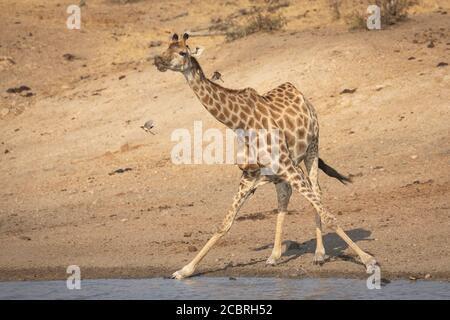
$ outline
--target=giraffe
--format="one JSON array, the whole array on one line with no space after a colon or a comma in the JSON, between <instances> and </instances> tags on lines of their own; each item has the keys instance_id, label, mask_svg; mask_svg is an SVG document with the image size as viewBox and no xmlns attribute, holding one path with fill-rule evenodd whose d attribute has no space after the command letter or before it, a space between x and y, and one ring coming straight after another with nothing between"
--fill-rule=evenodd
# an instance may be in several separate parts
<instances>
[{"instance_id":1,"label":"giraffe","mask_svg":"<svg viewBox=\"0 0 450 320\"><path fill-rule=\"evenodd\" d=\"M281 257L282 228L290 198L294 189L308 200L315 210L316 248L313 263L324 264L326 257L322 237L322 224L335 232L356 252L365 266L369 269L376 265L376 260L353 242L339 225L336 217L323 206L321 199L321 191L318 181L318 169L344 183L351 181L329 166L318 155L319 131L318 120L314 107L292 83L285 83L260 96L253 88L247 88L238 90L225 88L206 78L197 60L204 48L196 47L194 51L186 44L189 36L186 32L181 39L174 33L168 47L162 54L155 57L154 64L161 73L170 70L182 73L186 79L188 84L207 111L219 121L230 129L275 128L280 130L278 170L272 175L261 175L262 166L258 163L254 164L245 163L238 165L242 172L237 193L234 197L231 208L212 236L191 262L173 274L172 278L181 279L192 275L200 262L217 241L229 231L240 208L257 188L268 183L274 183L278 201L278 209L273 250L266 263L274 266ZM304 161L306 174L300 165Z\"/></svg>"}]
</instances>

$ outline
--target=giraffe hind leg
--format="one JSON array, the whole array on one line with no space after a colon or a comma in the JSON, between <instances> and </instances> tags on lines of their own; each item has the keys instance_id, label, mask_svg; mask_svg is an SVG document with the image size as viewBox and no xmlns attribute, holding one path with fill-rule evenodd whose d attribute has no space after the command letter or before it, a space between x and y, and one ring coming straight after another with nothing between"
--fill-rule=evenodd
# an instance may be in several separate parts
<instances>
[{"instance_id":1,"label":"giraffe hind leg","mask_svg":"<svg viewBox=\"0 0 450 320\"><path fill-rule=\"evenodd\" d=\"M341 237L347 244L351 248L357 253L361 260L368 270L377 264L376 260L370 255L365 252L355 243L348 236L338 224L336 217L324 208L320 199L315 193L310 182L308 177L301 171L294 167L292 163L284 164L284 168L282 168L282 173L281 177L290 182L292 187L303 195L313 206L320 217L321 223L335 231L337 235Z\"/></svg>"},{"instance_id":2,"label":"giraffe hind leg","mask_svg":"<svg viewBox=\"0 0 450 320\"><path fill-rule=\"evenodd\" d=\"M322 193L318 181L318 165L319 161L318 150L318 142L312 142L307 151L305 159L304 158L305 165L313 191L319 199L321 199ZM322 265L329 257L325 253L325 249L323 244L322 231L322 224L320 216L316 211L315 216L315 220L316 246L315 253L313 261L314 264Z\"/></svg>"}]
</instances>

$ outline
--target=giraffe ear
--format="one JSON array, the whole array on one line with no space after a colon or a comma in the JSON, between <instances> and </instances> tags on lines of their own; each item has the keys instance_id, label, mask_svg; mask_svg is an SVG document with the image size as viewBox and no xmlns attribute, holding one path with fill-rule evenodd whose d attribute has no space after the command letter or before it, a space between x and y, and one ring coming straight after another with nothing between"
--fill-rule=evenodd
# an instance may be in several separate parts
<instances>
[{"instance_id":1,"label":"giraffe ear","mask_svg":"<svg viewBox=\"0 0 450 320\"><path fill-rule=\"evenodd\" d=\"M174 42L179 40L177 39L179 39L177 34L175 32L172 37L172 41Z\"/></svg>"},{"instance_id":2,"label":"giraffe ear","mask_svg":"<svg viewBox=\"0 0 450 320\"><path fill-rule=\"evenodd\" d=\"M191 51L191 56L195 57L196 58L200 56L203 52L204 51L204 47L200 47L199 46L195 47L195 49Z\"/></svg>"}]
</instances>

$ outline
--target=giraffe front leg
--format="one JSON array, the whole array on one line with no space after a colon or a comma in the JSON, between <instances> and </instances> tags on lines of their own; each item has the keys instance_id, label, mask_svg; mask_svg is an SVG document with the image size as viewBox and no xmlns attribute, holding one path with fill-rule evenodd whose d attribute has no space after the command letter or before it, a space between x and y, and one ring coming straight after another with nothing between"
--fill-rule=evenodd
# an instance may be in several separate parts
<instances>
[{"instance_id":1,"label":"giraffe front leg","mask_svg":"<svg viewBox=\"0 0 450 320\"><path fill-rule=\"evenodd\" d=\"M292 187L298 191L312 204L320 218L322 223L333 230L357 253L361 260L368 270L376 264L376 259L362 250L353 242L338 224L336 217L324 208L320 199L315 193L312 188L311 183L301 170L297 170L293 165L287 165L283 172L284 172L284 177L291 183Z\"/></svg>"},{"instance_id":2,"label":"giraffe front leg","mask_svg":"<svg viewBox=\"0 0 450 320\"><path fill-rule=\"evenodd\" d=\"M195 272L196 268L200 262L217 241L225 235L229 231L240 208L256 188L260 185L267 183L266 181L263 181L248 174L244 173L241 179L238 192L234 198L232 208L225 217L221 225L218 229L192 261L179 270L172 274L172 278L177 279L185 278L191 276Z\"/></svg>"},{"instance_id":3,"label":"giraffe front leg","mask_svg":"<svg viewBox=\"0 0 450 320\"><path fill-rule=\"evenodd\" d=\"M282 252L281 245L282 247L282 227L287 210L288 205L290 197L292 193L292 189L288 182L282 182L275 185L277 193L278 203L278 212L275 236L274 245L271 255L267 260L265 264L272 265L276 265L278 260L281 256Z\"/></svg>"},{"instance_id":4,"label":"giraffe front leg","mask_svg":"<svg viewBox=\"0 0 450 320\"><path fill-rule=\"evenodd\" d=\"M277 218L276 230L275 237L274 246L271 254L269 258L267 259L266 264L269 265L276 265L278 260L281 256L282 250L281 246L282 242L281 238L282 234L282 227L284 220L286 212L279 212Z\"/></svg>"}]
</instances>

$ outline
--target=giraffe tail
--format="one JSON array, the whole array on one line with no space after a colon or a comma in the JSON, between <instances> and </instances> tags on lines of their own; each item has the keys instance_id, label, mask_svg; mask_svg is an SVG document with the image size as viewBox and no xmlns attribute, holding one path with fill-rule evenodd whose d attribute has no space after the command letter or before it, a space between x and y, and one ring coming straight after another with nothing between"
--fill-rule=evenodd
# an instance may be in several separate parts
<instances>
[{"instance_id":1,"label":"giraffe tail","mask_svg":"<svg viewBox=\"0 0 450 320\"><path fill-rule=\"evenodd\" d=\"M319 157L318 167L325 173L329 176L338 179L341 183L345 184L344 185L348 183L352 183L352 182L351 178L343 175L338 172L333 168L328 165L320 158Z\"/></svg>"}]
</instances>

